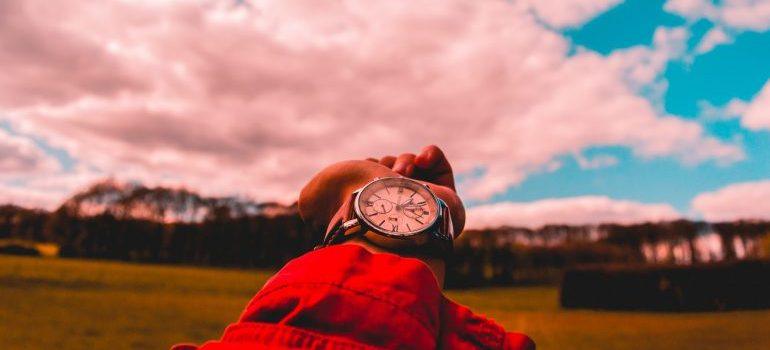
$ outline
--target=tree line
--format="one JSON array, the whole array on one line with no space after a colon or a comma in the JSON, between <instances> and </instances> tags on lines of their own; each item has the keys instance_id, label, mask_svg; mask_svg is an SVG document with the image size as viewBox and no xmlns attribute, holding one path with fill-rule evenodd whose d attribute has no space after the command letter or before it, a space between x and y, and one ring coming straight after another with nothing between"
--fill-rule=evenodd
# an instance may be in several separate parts
<instances>
[{"instance_id":1,"label":"tree line","mask_svg":"<svg viewBox=\"0 0 770 350\"><path fill-rule=\"evenodd\" d=\"M320 238L320 233L312 231L301 222L296 205L285 206L275 203L258 203L237 197L206 197L189 190L128 184L105 180L75 194L54 211L34 210L11 205L0 206L0 238L57 243L62 256L143 262L248 267L279 267L289 260L310 250ZM468 230L457 240L454 257L449 265L447 282L455 287L500 284L556 282L564 268L586 264L629 263L695 263L716 260L732 260L761 255L762 240L770 230L769 222L733 222L713 224L681 220L672 222L623 225L574 226L552 225L536 229L508 227L486 230ZM723 249L717 259L705 260L698 241L707 235L714 235ZM690 257L685 261L676 260L678 256Z\"/></svg>"}]
</instances>

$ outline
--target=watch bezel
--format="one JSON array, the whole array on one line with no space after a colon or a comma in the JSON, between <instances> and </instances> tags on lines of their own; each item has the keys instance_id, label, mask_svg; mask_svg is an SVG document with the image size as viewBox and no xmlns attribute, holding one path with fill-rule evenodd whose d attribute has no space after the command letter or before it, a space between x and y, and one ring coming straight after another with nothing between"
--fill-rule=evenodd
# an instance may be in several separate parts
<instances>
[{"instance_id":1,"label":"watch bezel","mask_svg":"<svg viewBox=\"0 0 770 350\"><path fill-rule=\"evenodd\" d=\"M356 215L359 219L360 223L370 230L378 234L391 238L406 240L422 235L431 230L439 219L442 214L441 207L441 203L430 187L418 181L404 177L386 177L382 178L378 178L368 183L359 189L356 194L353 205ZM384 181L395 181L393 180L410 182L427 190L435 204L436 213L431 221L426 225L422 229L399 235L395 235L378 227L368 220L361 210L360 206L361 196L365 191L368 188Z\"/></svg>"}]
</instances>

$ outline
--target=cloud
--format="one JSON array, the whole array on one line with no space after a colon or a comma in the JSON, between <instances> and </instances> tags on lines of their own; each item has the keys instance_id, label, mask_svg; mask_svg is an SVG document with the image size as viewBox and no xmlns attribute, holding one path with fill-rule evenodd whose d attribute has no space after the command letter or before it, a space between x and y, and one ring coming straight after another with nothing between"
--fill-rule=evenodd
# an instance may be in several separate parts
<instances>
[{"instance_id":1,"label":"cloud","mask_svg":"<svg viewBox=\"0 0 770 350\"><path fill-rule=\"evenodd\" d=\"M770 219L770 186L770 180L750 182L729 185L713 192L704 193L699 195L694 198L691 205L694 210L702 215L705 220L712 221L726 221L742 219Z\"/></svg>"},{"instance_id":2,"label":"cloud","mask_svg":"<svg viewBox=\"0 0 770 350\"><path fill-rule=\"evenodd\" d=\"M712 22L724 25L728 27L743 30L764 31L770 29L770 2L761 0L728 0L722 1L716 4L710 0L668 0L664 6L665 10L682 16L690 20L707 19Z\"/></svg>"},{"instance_id":3,"label":"cloud","mask_svg":"<svg viewBox=\"0 0 770 350\"><path fill-rule=\"evenodd\" d=\"M610 55L608 62L613 68L621 72L623 78L634 88L640 88L648 86L660 78L663 71L670 60L683 58L686 53L687 43L691 33L684 27L670 28L666 27L658 27L653 34L653 47L637 46L624 50L616 50Z\"/></svg>"},{"instance_id":4,"label":"cloud","mask_svg":"<svg viewBox=\"0 0 770 350\"><path fill-rule=\"evenodd\" d=\"M770 129L770 79L762 89L747 106L742 119L742 124L748 128L755 130L766 129Z\"/></svg>"},{"instance_id":5,"label":"cloud","mask_svg":"<svg viewBox=\"0 0 770 350\"><path fill-rule=\"evenodd\" d=\"M579 153L575 155L576 161L581 169L596 169L608 167L612 166L617 165L619 161L616 157L609 155L600 154L592 157L588 157Z\"/></svg>"},{"instance_id":6,"label":"cloud","mask_svg":"<svg viewBox=\"0 0 770 350\"><path fill-rule=\"evenodd\" d=\"M705 101L699 102L700 112L700 117L705 121L722 120L736 118L740 118L743 126L748 129L756 131L770 129L770 79L755 96L752 100L748 101L736 98L732 99L726 104L722 106L715 106Z\"/></svg>"},{"instance_id":7,"label":"cloud","mask_svg":"<svg viewBox=\"0 0 770 350\"><path fill-rule=\"evenodd\" d=\"M701 19L705 19L717 25L704 36L696 49L696 53L706 53L718 45L732 42L735 32L748 31L764 32L770 29L770 1L758 0L726 0L715 3L711 0L668 0L664 6L666 11L682 16L693 22Z\"/></svg>"},{"instance_id":8,"label":"cloud","mask_svg":"<svg viewBox=\"0 0 770 350\"><path fill-rule=\"evenodd\" d=\"M706 17L708 18L712 18L716 16L716 8L710 0L669 0L664 5L664 9L669 12L674 13L691 20L695 20Z\"/></svg>"},{"instance_id":9,"label":"cloud","mask_svg":"<svg viewBox=\"0 0 770 350\"><path fill-rule=\"evenodd\" d=\"M567 39L543 26L527 2L414 1L407 3L388 1L324 3L322 12L315 1L266 1L239 5L229 1L216 2L38 1L7 0L0 3L0 60L9 74L0 75L0 110L20 132L36 136L70 154L88 174L97 173L154 184L183 184L209 194L245 194L260 200L294 200L300 186L322 166L338 160L420 150L427 143L442 145L460 173L483 169L483 175L461 185L464 197L486 198L521 182L529 173L552 167L558 157L598 146L625 146L640 158L675 157L688 164L714 160L723 163L743 159L742 149L708 136L697 122L662 114L636 90L659 75L666 60L677 55L685 33L676 29L658 31L654 47L635 47L607 57L581 49L572 53ZM575 23L573 19L553 19L554 23Z\"/></svg>"},{"instance_id":10,"label":"cloud","mask_svg":"<svg viewBox=\"0 0 770 350\"><path fill-rule=\"evenodd\" d=\"M11 204L18 205L30 208L38 208L42 209L53 210L60 199L61 194L38 190L25 187L11 186L0 183L0 205Z\"/></svg>"},{"instance_id":11,"label":"cloud","mask_svg":"<svg viewBox=\"0 0 770 350\"><path fill-rule=\"evenodd\" d=\"M524 203L518 202L503 202L473 207L468 210L466 227L478 229L505 226L519 226L535 228L548 224L563 224L574 225L612 223L620 223L627 224L645 222L654 222L677 219L682 217L674 208L667 204L648 204L622 200L617 200L602 196L583 196L569 198L547 199Z\"/></svg>"},{"instance_id":12,"label":"cloud","mask_svg":"<svg viewBox=\"0 0 770 350\"><path fill-rule=\"evenodd\" d=\"M12 176L26 176L30 174L49 172L53 172L59 168L58 164L54 159L43 152L31 141L25 138L12 135L0 127L0 180L8 178Z\"/></svg>"},{"instance_id":13,"label":"cloud","mask_svg":"<svg viewBox=\"0 0 770 350\"><path fill-rule=\"evenodd\" d=\"M728 103L723 106L716 106L705 100L698 101L699 113L699 118L705 121L727 120L739 118L744 114L748 106L747 102L740 99L731 99Z\"/></svg>"},{"instance_id":14,"label":"cloud","mask_svg":"<svg viewBox=\"0 0 770 350\"><path fill-rule=\"evenodd\" d=\"M716 46L726 44L733 42L733 38L728 34L725 31L722 27L717 26L708 31L703 37L698 45L694 51L698 54L703 54L713 50Z\"/></svg>"},{"instance_id":15,"label":"cloud","mask_svg":"<svg viewBox=\"0 0 770 350\"><path fill-rule=\"evenodd\" d=\"M579 0L557 1L530 0L526 1L539 18L550 25L556 28L560 28L577 27L585 23L589 20L602 13L619 4L622 0Z\"/></svg>"}]
</instances>

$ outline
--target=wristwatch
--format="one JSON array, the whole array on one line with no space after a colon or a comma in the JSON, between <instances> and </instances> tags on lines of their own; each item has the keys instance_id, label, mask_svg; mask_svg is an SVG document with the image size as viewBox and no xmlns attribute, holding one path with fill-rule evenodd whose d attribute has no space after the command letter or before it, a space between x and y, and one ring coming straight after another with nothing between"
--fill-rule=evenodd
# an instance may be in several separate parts
<instances>
[{"instance_id":1,"label":"wristwatch","mask_svg":"<svg viewBox=\"0 0 770 350\"><path fill-rule=\"evenodd\" d=\"M352 193L346 200L340 210L344 213L328 228L323 240L316 248L337 244L359 236L372 244L406 255L425 256L445 258L451 253L455 236L449 209L445 202L436 196L428 185L405 177L386 177L375 179Z\"/></svg>"}]
</instances>

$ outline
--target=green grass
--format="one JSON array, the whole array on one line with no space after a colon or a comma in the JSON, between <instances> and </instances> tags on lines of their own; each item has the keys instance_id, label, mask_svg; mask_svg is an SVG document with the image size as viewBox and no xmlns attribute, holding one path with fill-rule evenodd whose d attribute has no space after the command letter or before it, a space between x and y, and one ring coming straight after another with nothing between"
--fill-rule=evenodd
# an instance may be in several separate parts
<instances>
[{"instance_id":1,"label":"green grass","mask_svg":"<svg viewBox=\"0 0 770 350\"><path fill-rule=\"evenodd\" d=\"M269 276L271 272L142 265L95 261L28 258L0 256L0 349L163 349L182 341L198 342L219 337L224 327L236 319L247 302ZM507 329L525 332L535 339L539 349L770 349L770 311L674 314L582 311L565 311L558 307L556 289L544 287L481 289L449 292L450 297L503 324Z\"/></svg>"}]
</instances>

